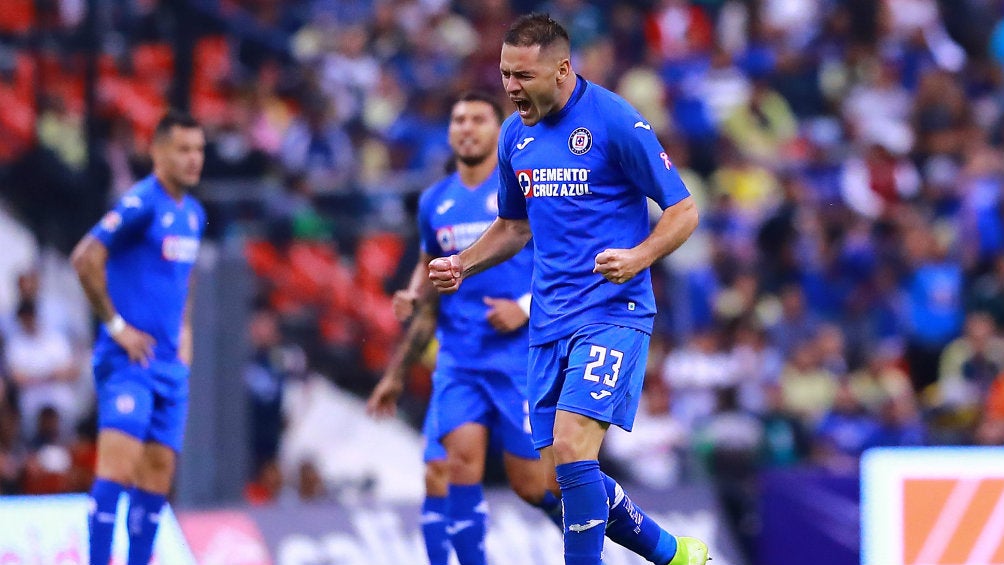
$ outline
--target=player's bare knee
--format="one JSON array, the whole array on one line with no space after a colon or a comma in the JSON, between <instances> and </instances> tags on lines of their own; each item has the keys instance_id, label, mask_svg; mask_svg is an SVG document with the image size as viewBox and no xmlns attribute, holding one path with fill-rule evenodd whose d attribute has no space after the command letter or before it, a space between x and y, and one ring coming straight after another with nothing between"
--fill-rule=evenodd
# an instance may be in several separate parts
<instances>
[{"instance_id":1,"label":"player's bare knee","mask_svg":"<svg viewBox=\"0 0 1004 565\"><path fill-rule=\"evenodd\" d=\"M555 436L553 446L554 459L556 464L562 464L580 461L586 459L584 444L579 438L568 435L566 436Z\"/></svg>"},{"instance_id":2,"label":"player's bare knee","mask_svg":"<svg viewBox=\"0 0 1004 565\"><path fill-rule=\"evenodd\" d=\"M136 479L137 486L151 492L165 493L169 491L172 482L175 469L175 454L170 448L157 444L146 444L142 459Z\"/></svg>"},{"instance_id":3,"label":"player's bare knee","mask_svg":"<svg viewBox=\"0 0 1004 565\"><path fill-rule=\"evenodd\" d=\"M425 483L426 493L432 496L446 496L449 480L449 469L445 460L431 461L427 463L425 473Z\"/></svg>"}]
</instances>

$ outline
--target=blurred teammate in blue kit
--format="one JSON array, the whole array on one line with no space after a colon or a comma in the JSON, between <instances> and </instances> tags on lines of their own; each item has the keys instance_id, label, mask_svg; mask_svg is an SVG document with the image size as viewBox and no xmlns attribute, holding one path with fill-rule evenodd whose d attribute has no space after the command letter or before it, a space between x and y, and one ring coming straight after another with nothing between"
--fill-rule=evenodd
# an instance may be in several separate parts
<instances>
[{"instance_id":1,"label":"blurred teammate in blue kit","mask_svg":"<svg viewBox=\"0 0 1004 565\"><path fill-rule=\"evenodd\" d=\"M503 38L500 67L503 85L517 112L503 123L498 146L500 179L498 217L477 241L463 250L430 261L428 276L438 290L448 296L481 277L470 278L520 252L533 236L534 248L528 386L533 443L554 470L564 504L564 552L566 565L600 565L604 534L657 565L705 565L708 547L698 539L669 535L630 500L619 485L600 470L597 457L606 432L611 423L630 431L638 407L655 307L648 267L680 246L697 227L697 210L672 163L644 118L622 98L576 75L570 65L570 42L566 30L547 15L533 14L516 19ZM652 198L664 212L650 233L646 198Z\"/></svg>"},{"instance_id":2,"label":"blurred teammate in blue kit","mask_svg":"<svg viewBox=\"0 0 1004 565\"><path fill-rule=\"evenodd\" d=\"M514 257L474 279L459 292L439 298L428 281L426 265L434 256L460 251L472 243L497 216L498 175L496 150L502 110L487 94L471 93L461 96L452 109L448 136L458 170L422 193L418 214L421 254L407 288L394 294L395 314L403 320L414 315L405 337L367 403L369 413L378 416L393 415L409 367L419 358L435 331L439 345L431 398L423 431L426 438L426 495L422 515L422 529L431 565L447 565L451 545L462 565L485 565L486 512L482 487L489 440L502 447L505 468L514 491L526 501L541 508L557 522L561 514L559 499L546 489L549 474L531 443L527 419L526 376L528 345L528 317L532 248L526 245Z\"/></svg>"},{"instance_id":3,"label":"blurred teammate in blue kit","mask_svg":"<svg viewBox=\"0 0 1004 565\"><path fill-rule=\"evenodd\" d=\"M204 159L205 137L202 129L189 115L171 111L156 125L151 148L154 172L131 188L76 246L71 258L84 290L102 324L95 343L93 361L98 407L97 465L89 516L90 564L107 565L110 560L117 503L122 492L128 492L128 565L146 565L150 562L161 511L172 484L177 454L181 450L188 404L188 375L192 358L191 303L192 274L206 220L202 206L187 192L199 182Z\"/></svg>"}]
</instances>

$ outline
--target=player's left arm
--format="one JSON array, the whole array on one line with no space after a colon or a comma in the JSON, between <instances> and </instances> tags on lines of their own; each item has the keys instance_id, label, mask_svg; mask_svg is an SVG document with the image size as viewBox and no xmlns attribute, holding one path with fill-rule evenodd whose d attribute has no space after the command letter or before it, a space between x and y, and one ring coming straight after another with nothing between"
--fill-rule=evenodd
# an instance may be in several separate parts
<instances>
[{"instance_id":1,"label":"player's left arm","mask_svg":"<svg viewBox=\"0 0 1004 565\"><path fill-rule=\"evenodd\" d=\"M622 284L675 250L686 241L696 228L698 221L698 209L678 173L647 122L636 113L612 112L609 123L611 143L610 158L618 161L629 179L648 197L656 201L663 210L661 217L647 238L634 247L627 249L607 249L598 254L595 259L594 272L617 284Z\"/></svg>"},{"instance_id":2,"label":"player's left arm","mask_svg":"<svg viewBox=\"0 0 1004 565\"><path fill-rule=\"evenodd\" d=\"M188 289L179 336L178 347L178 357L181 362L190 368L193 360L194 346L192 327L192 314L194 301L196 276L193 271L189 276Z\"/></svg>"}]
</instances>

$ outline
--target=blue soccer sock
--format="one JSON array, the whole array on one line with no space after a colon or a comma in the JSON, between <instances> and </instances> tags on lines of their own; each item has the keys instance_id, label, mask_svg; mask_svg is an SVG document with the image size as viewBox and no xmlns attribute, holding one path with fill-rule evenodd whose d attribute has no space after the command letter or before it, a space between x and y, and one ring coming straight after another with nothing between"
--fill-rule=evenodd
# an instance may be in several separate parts
<instances>
[{"instance_id":1,"label":"blue soccer sock","mask_svg":"<svg viewBox=\"0 0 1004 565\"><path fill-rule=\"evenodd\" d=\"M450 541L447 532L447 497L426 496L422 507L421 522L421 527L430 565L448 565L450 551Z\"/></svg>"},{"instance_id":2,"label":"blue soccer sock","mask_svg":"<svg viewBox=\"0 0 1004 565\"><path fill-rule=\"evenodd\" d=\"M483 490L481 484L467 485L458 485L450 484L448 494L447 513L449 517L449 525L446 529L460 565L486 565L485 541L486 527L486 514Z\"/></svg>"},{"instance_id":3,"label":"blue soccer sock","mask_svg":"<svg viewBox=\"0 0 1004 565\"><path fill-rule=\"evenodd\" d=\"M126 488L122 485L114 481L98 478L94 480L90 494L92 501L91 511L88 518L89 532L89 547L90 563L98 565L108 565L111 557L115 520L118 502L121 494Z\"/></svg>"},{"instance_id":4,"label":"blue soccer sock","mask_svg":"<svg viewBox=\"0 0 1004 565\"><path fill-rule=\"evenodd\" d=\"M550 520L561 529L563 530L563 512L561 500L550 491L546 491L541 500L533 505L545 513Z\"/></svg>"},{"instance_id":5,"label":"blue soccer sock","mask_svg":"<svg viewBox=\"0 0 1004 565\"><path fill-rule=\"evenodd\" d=\"M153 546L160 520L160 514L166 499L165 495L134 488L130 493L130 504L127 519L127 526L129 537L128 565L149 565L153 550Z\"/></svg>"},{"instance_id":6,"label":"blue soccer sock","mask_svg":"<svg viewBox=\"0 0 1004 565\"><path fill-rule=\"evenodd\" d=\"M638 507L631 500L615 480L604 474L603 479L610 507L606 535L612 540L657 565L664 565L670 562L676 553L677 545L676 538L664 530Z\"/></svg>"},{"instance_id":7,"label":"blue soccer sock","mask_svg":"<svg viewBox=\"0 0 1004 565\"><path fill-rule=\"evenodd\" d=\"M598 460L590 460L556 465L557 480L561 488L564 511L564 545L566 565L600 565L604 539L604 534L609 512L603 474L600 470Z\"/></svg>"}]
</instances>

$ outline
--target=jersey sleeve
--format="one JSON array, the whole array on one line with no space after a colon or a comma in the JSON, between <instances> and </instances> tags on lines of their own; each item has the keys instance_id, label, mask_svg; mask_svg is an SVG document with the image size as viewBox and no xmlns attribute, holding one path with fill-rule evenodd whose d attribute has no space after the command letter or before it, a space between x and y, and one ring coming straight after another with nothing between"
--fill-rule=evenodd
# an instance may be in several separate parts
<instances>
[{"instance_id":1,"label":"jersey sleeve","mask_svg":"<svg viewBox=\"0 0 1004 565\"><path fill-rule=\"evenodd\" d=\"M500 181L498 192L498 216L504 219L527 219L526 199L520 186L510 160L510 152L513 145L512 127L508 127L514 122L512 117L503 125L503 129L499 137L498 154L498 164Z\"/></svg>"},{"instance_id":2,"label":"jersey sleeve","mask_svg":"<svg viewBox=\"0 0 1004 565\"><path fill-rule=\"evenodd\" d=\"M104 244L109 250L113 250L124 245L135 241L140 238L150 223L154 215L154 208L153 203L137 194L132 192L123 196L112 210L107 212L99 222L91 229L89 233Z\"/></svg>"},{"instance_id":3,"label":"jersey sleeve","mask_svg":"<svg viewBox=\"0 0 1004 565\"><path fill-rule=\"evenodd\" d=\"M434 231L430 222L430 210L433 205L432 200L432 195L433 189L429 189L421 194L419 201L417 220L421 251L434 257L439 257L443 255Z\"/></svg>"},{"instance_id":4,"label":"jersey sleeve","mask_svg":"<svg viewBox=\"0 0 1004 565\"><path fill-rule=\"evenodd\" d=\"M649 124L639 113L625 102L617 108L607 113L609 136L611 140L613 157L620 163L626 176L645 194L664 209L676 204L690 195L679 174Z\"/></svg>"}]
</instances>

